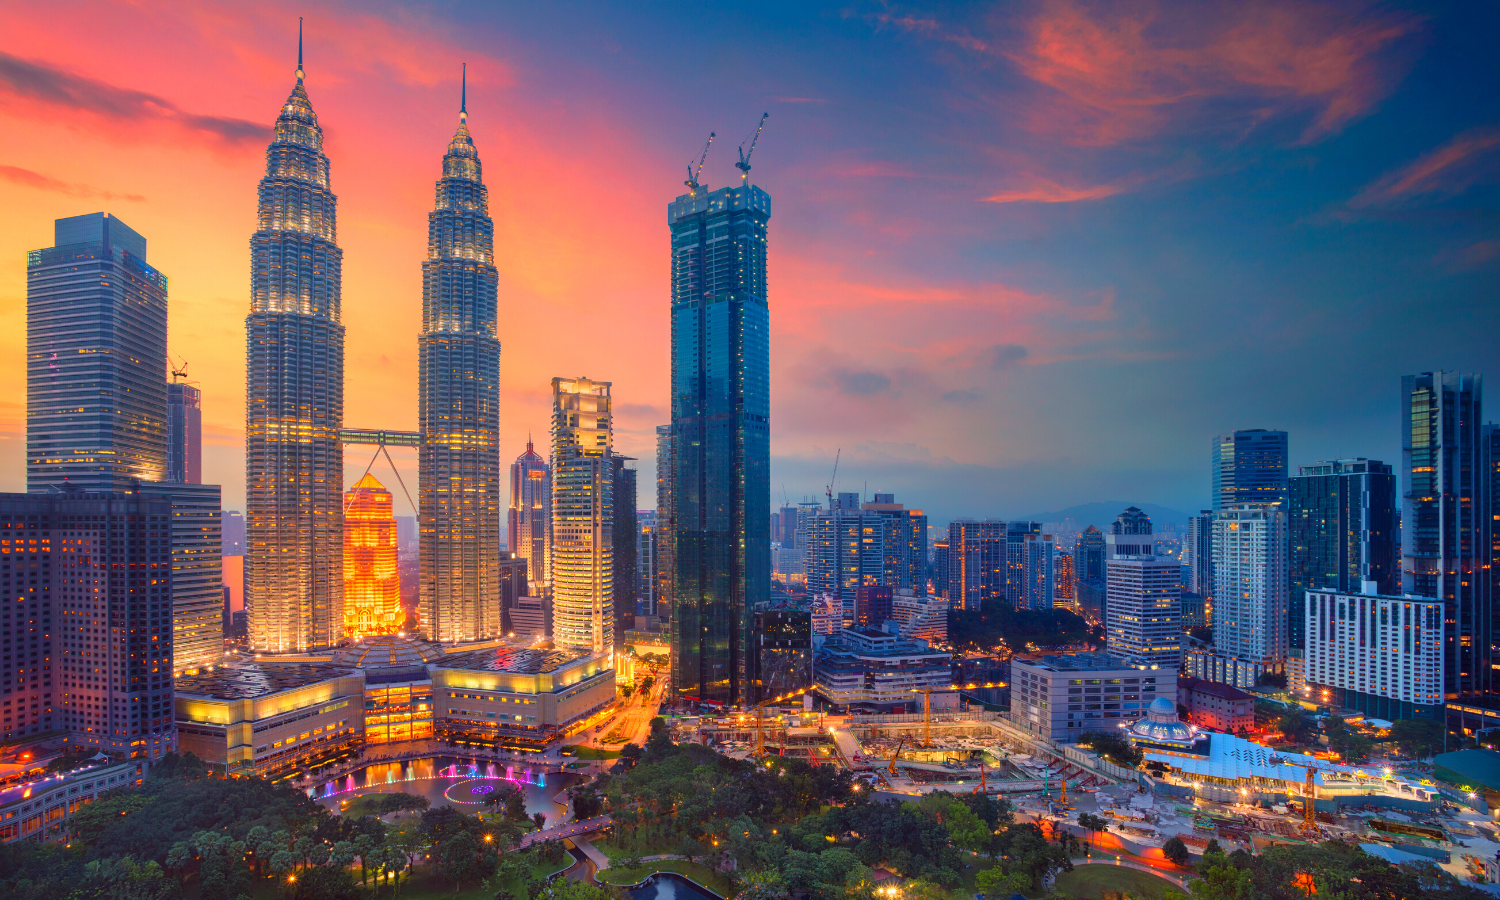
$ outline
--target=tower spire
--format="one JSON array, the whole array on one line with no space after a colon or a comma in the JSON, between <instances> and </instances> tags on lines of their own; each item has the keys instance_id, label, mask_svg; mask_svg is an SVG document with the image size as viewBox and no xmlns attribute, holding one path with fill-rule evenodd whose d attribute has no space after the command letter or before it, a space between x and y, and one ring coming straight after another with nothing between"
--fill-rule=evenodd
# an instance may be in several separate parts
<instances>
[{"instance_id":1,"label":"tower spire","mask_svg":"<svg viewBox=\"0 0 1500 900\"><path fill-rule=\"evenodd\" d=\"M298 83L301 84L304 78L303 59L303 17L299 17L298 52L298 58L297 67L295 73Z\"/></svg>"},{"instance_id":2,"label":"tower spire","mask_svg":"<svg viewBox=\"0 0 1500 900\"><path fill-rule=\"evenodd\" d=\"M467 114L466 109L466 63L463 63L461 89L461 105L460 120L461 124L466 123Z\"/></svg>"}]
</instances>

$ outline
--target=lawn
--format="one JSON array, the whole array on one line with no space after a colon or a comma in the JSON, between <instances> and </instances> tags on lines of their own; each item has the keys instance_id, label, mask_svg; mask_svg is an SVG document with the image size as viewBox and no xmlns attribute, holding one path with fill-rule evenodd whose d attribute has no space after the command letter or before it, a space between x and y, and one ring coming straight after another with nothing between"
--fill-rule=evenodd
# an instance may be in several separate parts
<instances>
[{"instance_id":1,"label":"lawn","mask_svg":"<svg viewBox=\"0 0 1500 900\"><path fill-rule=\"evenodd\" d=\"M609 750L581 745L569 745L564 749L572 749L575 753L575 758L581 760L601 760L616 759L620 757L620 750Z\"/></svg>"},{"instance_id":2,"label":"lawn","mask_svg":"<svg viewBox=\"0 0 1500 900\"><path fill-rule=\"evenodd\" d=\"M1105 890L1125 892L1134 900L1160 900L1170 892L1183 895L1183 890L1173 883L1145 872L1123 866L1095 864L1077 865L1074 870L1058 876L1051 896L1092 900L1100 900Z\"/></svg>"},{"instance_id":3,"label":"lawn","mask_svg":"<svg viewBox=\"0 0 1500 900\"><path fill-rule=\"evenodd\" d=\"M597 874L599 882L613 884L635 884L652 872L673 872L689 878L724 898L729 895L731 887L727 876L704 865L683 860L661 860L644 863L640 868L612 867Z\"/></svg>"}]
</instances>

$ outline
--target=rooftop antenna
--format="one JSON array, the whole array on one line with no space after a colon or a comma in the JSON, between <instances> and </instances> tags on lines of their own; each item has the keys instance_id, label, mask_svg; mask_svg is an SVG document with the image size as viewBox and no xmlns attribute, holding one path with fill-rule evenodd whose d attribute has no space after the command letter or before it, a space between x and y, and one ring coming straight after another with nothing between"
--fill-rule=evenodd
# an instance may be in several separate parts
<instances>
[{"instance_id":1,"label":"rooftop antenna","mask_svg":"<svg viewBox=\"0 0 1500 900\"><path fill-rule=\"evenodd\" d=\"M742 171L742 184L748 185L749 172L751 168L750 159L769 113L765 111L756 129L748 152L745 151L743 143L739 148L740 160L734 165Z\"/></svg>"},{"instance_id":2,"label":"rooftop antenna","mask_svg":"<svg viewBox=\"0 0 1500 900\"><path fill-rule=\"evenodd\" d=\"M833 509L833 488L836 482L837 469L841 455L841 448L837 449L835 463L830 481L825 490L830 511Z\"/></svg>"},{"instance_id":3,"label":"rooftop antenna","mask_svg":"<svg viewBox=\"0 0 1500 900\"><path fill-rule=\"evenodd\" d=\"M698 178L705 160L709 148L715 136L715 132L711 132L695 169L690 161L688 165L688 179L683 183L690 188L691 196L696 196L700 186Z\"/></svg>"},{"instance_id":4,"label":"rooftop antenna","mask_svg":"<svg viewBox=\"0 0 1500 900\"><path fill-rule=\"evenodd\" d=\"M298 83L302 83L305 75L303 67L303 17L299 17L298 52L298 59L297 68L295 73Z\"/></svg>"},{"instance_id":5,"label":"rooftop antenna","mask_svg":"<svg viewBox=\"0 0 1500 900\"><path fill-rule=\"evenodd\" d=\"M466 63L463 63L462 75L460 123L465 125L467 116L466 107Z\"/></svg>"}]
</instances>

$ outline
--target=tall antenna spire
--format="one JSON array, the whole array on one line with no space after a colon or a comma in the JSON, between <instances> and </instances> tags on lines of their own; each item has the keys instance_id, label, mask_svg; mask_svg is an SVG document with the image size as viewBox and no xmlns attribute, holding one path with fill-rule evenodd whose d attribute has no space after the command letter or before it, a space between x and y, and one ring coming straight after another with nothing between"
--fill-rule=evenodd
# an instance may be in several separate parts
<instances>
[{"instance_id":1,"label":"tall antenna spire","mask_svg":"<svg viewBox=\"0 0 1500 900\"><path fill-rule=\"evenodd\" d=\"M463 63L462 76L461 99L461 107L460 120L461 124L466 123L467 114L466 111L466 63Z\"/></svg>"},{"instance_id":2,"label":"tall antenna spire","mask_svg":"<svg viewBox=\"0 0 1500 900\"><path fill-rule=\"evenodd\" d=\"M299 16L298 53L298 57L297 68L295 74L299 84L303 81L304 77L303 60L303 18Z\"/></svg>"}]
</instances>

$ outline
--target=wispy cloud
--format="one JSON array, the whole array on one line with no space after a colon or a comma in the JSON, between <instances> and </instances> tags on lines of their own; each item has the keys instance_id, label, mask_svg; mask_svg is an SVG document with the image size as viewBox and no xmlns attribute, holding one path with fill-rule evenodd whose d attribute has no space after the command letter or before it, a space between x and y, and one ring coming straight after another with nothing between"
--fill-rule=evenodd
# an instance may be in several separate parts
<instances>
[{"instance_id":1,"label":"wispy cloud","mask_svg":"<svg viewBox=\"0 0 1500 900\"><path fill-rule=\"evenodd\" d=\"M69 183L53 177L24 168L0 164L0 179L39 190L48 191L79 198L94 198L135 202L144 202L146 197L136 194L122 194L103 190L84 184Z\"/></svg>"},{"instance_id":2,"label":"wispy cloud","mask_svg":"<svg viewBox=\"0 0 1500 900\"><path fill-rule=\"evenodd\" d=\"M1422 195L1454 196L1477 182L1500 179L1500 128L1482 127L1466 131L1413 162L1382 177L1366 187L1350 201L1349 206L1356 208L1386 205Z\"/></svg>"},{"instance_id":3,"label":"wispy cloud","mask_svg":"<svg viewBox=\"0 0 1500 900\"><path fill-rule=\"evenodd\" d=\"M821 98L815 98L791 96L778 96L773 98L776 102L798 104L808 103L819 104L828 103L828 100Z\"/></svg>"},{"instance_id":4,"label":"wispy cloud","mask_svg":"<svg viewBox=\"0 0 1500 900\"><path fill-rule=\"evenodd\" d=\"M30 108L50 118L87 115L118 123L141 125L170 125L186 131L207 135L229 146L247 146L268 141L267 125L241 119L191 113L180 109L169 100L156 95L120 87L0 52L0 105L12 108Z\"/></svg>"},{"instance_id":5,"label":"wispy cloud","mask_svg":"<svg viewBox=\"0 0 1500 900\"><path fill-rule=\"evenodd\" d=\"M1102 199L1121 193L1127 189L1131 182L1123 182L1089 185L1065 185L1044 176L1030 176L1025 186L1000 191L990 196L982 198L985 202L1000 203L1032 202L1039 203L1068 203Z\"/></svg>"}]
</instances>

